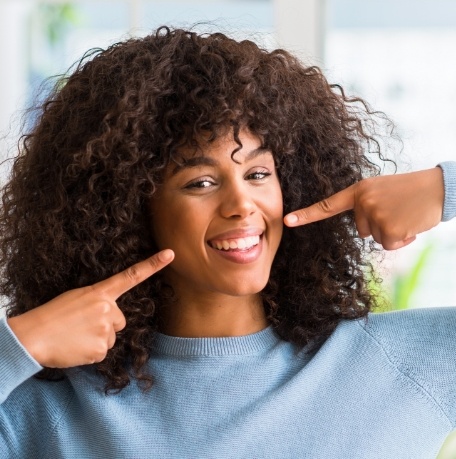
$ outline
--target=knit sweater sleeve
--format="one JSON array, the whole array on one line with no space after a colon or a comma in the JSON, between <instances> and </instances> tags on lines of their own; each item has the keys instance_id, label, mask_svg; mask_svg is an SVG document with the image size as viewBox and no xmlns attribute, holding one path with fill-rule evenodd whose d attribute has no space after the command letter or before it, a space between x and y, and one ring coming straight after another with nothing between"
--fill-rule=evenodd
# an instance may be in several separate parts
<instances>
[{"instance_id":1,"label":"knit sweater sleeve","mask_svg":"<svg viewBox=\"0 0 456 459\"><path fill-rule=\"evenodd\" d=\"M0 403L3 403L13 390L42 369L39 363L35 361L25 348L20 343L10 328L5 318L0 320Z\"/></svg>"},{"instance_id":2,"label":"knit sweater sleeve","mask_svg":"<svg viewBox=\"0 0 456 459\"><path fill-rule=\"evenodd\" d=\"M456 307L451 307L415 309L410 310L370 315L369 320L363 326L367 333L378 342L392 364L407 378L427 393L431 397L452 426L456 429Z\"/></svg>"},{"instance_id":3,"label":"knit sweater sleeve","mask_svg":"<svg viewBox=\"0 0 456 459\"><path fill-rule=\"evenodd\" d=\"M39 365L17 339L5 319L0 319L0 458L32 458L49 457L46 452L52 430L58 421L61 412L67 405L68 396L62 389L62 384L48 383L31 377L43 368ZM46 390L49 384L53 384L52 391Z\"/></svg>"},{"instance_id":4,"label":"knit sweater sleeve","mask_svg":"<svg viewBox=\"0 0 456 459\"><path fill-rule=\"evenodd\" d=\"M450 220L456 216L456 162L450 161L446 161L448 162L443 162L438 165L443 171L445 193L444 204L442 219L443 222Z\"/></svg>"},{"instance_id":5,"label":"knit sweater sleeve","mask_svg":"<svg viewBox=\"0 0 456 459\"><path fill-rule=\"evenodd\" d=\"M33 451L32 444L35 438L34 432L39 430L34 427L39 421L35 413L39 411L35 405L22 394L17 392L41 367L30 355L17 339L8 325L7 320L3 317L0 321L0 457L4 458L23 457L39 457ZM29 410L28 417L25 411ZM17 398L19 403L14 403Z\"/></svg>"}]
</instances>

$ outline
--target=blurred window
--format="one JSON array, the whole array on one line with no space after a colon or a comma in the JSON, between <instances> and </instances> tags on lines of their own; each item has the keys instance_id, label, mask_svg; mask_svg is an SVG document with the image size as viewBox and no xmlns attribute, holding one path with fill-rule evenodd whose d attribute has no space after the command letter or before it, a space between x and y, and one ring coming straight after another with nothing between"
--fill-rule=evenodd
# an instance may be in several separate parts
<instances>
[{"instance_id":1,"label":"blurred window","mask_svg":"<svg viewBox=\"0 0 456 459\"><path fill-rule=\"evenodd\" d=\"M404 172L434 166L440 161L456 159L456 54L456 1L447 0L328 0L328 25L326 38L325 65L329 80L343 84L351 94L361 95L376 109L383 111L394 121L403 143L403 151L396 157L400 170ZM420 236L417 242L387 257L386 285L396 306L420 307L438 305L456 305L456 253L455 222L450 222Z\"/></svg>"}]
</instances>

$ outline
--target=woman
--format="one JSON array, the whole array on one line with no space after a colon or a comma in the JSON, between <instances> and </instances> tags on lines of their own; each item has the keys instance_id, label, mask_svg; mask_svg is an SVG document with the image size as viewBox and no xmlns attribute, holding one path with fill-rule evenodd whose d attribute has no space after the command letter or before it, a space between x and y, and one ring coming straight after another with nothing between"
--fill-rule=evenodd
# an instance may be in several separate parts
<instances>
[{"instance_id":1,"label":"woman","mask_svg":"<svg viewBox=\"0 0 456 459\"><path fill-rule=\"evenodd\" d=\"M0 451L3 457L121 458L144 457L367 458L433 458L456 423L455 310L451 308L367 316L375 301L367 286L369 242L362 239L371 236L388 250L406 245L418 234L456 215L456 163L406 175L382 178L367 155L378 150L375 133L369 130L373 117L361 100L347 98L340 88L330 86L316 67L305 67L284 50L266 52L247 40L239 43L220 34L204 35L161 27L153 36L123 42L88 56L45 103L38 124L25 140L4 193L1 219L2 293L10 300L0 332Z\"/></svg>"}]
</instances>

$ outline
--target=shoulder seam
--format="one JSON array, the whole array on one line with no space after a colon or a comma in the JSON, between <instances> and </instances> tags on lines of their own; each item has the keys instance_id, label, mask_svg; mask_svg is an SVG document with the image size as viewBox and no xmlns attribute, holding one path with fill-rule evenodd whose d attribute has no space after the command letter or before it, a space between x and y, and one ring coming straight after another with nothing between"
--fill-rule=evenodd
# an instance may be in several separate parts
<instances>
[{"instance_id":1,"label":"shoulder seam","mask_svg":"<svg viewBox=\"0 0 456 459\"><path fill-rule=\"evenodd\" d=\"M446 413L444 409L441 405L432 394L429 390L417 381L410 375L401 370L397 364L393 359L391 354L386 350L384 346L373 333L372 333L358 321L356 321L359 327L378 345L389 362L395 370L408 380L412 382L415 386L421 389L432 401L449 424L452 429L456 428L455 427Z\"/></svg>"},{"instance_id":2,"label":"shoulder seam","mask_svg":"<svg viewBox=\"0 0 456 459\"><path fill-rule=\"evenodd\" d=\"M48 443L48 447L44 452L43 458L49 457L51 457L46 454L50 447L52 443L52 440L57 429L62 419L67 413L71 402L73 398L73 394L72 393L68 395L65 406L60 415L56 419L54 424L50 430L50 437L49 437L51 441ZM64 377L68 378L68 375Z\"/></svg>"}]
</instances>

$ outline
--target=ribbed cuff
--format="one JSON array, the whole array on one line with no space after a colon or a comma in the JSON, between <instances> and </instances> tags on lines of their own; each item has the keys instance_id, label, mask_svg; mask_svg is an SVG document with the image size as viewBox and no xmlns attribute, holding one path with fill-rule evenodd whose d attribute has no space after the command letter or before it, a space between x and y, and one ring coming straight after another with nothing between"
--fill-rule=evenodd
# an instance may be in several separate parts
<instances>
[{"instance_id":1,"label":"ribbed cuff","mask_svg":"<svg viewBox=\"0 0 456 459\"><path fill-rule=\"evenodd\" d=\"M10 328L5 317L0 320L0 405L5 400L14 389L42 369L41 365L31 356L18 340Z\"/></svg>"},{"instance_id":2,"label":"ribbed cuff","mask_svg":"<svg viewBox=\"0 0 456 459\"><path fill-rule=\"evenodd\" d=\"M442 169L443 173L445 194L443 211L442 220L443 222L448 221L455 217L456 217L456 162L448 161L437 164Z\"/></svg>"}]
</instances>

